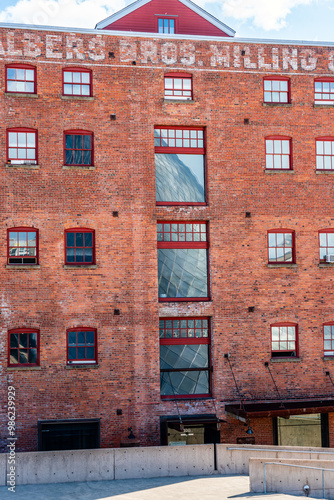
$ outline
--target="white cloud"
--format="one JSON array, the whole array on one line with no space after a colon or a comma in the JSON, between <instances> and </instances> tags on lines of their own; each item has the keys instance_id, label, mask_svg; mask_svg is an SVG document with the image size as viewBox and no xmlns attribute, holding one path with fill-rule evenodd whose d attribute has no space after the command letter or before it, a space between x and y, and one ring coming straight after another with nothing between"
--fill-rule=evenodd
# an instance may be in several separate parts
<instances>
[{"instance_id":1,"label":"white cloud","mask_svg":"<svg viewBox=\"0 0 334 500\"><path fill-rule=\"evenodd\" d=\"M125 0L18 0L16 4L6 8L0 12L0 22L4 22L45 25L90 28L94 28L96 23L102 20L117 11L121 9L129 2Z\"/></svg>"},{"instance_id":2,"label":"white cloud","mask_svg":"<svg viewBox=\"0 0 334 500\"><path fill-rule=\"evenodd\" d=\"M282 28L286 25L285 19L294 7L305 5L312 3L315 0L226 0L221 7L223 15L244 21L253 18L253 23L258 27L267 30L278 30Z\"/></svg>"}]
</instances>

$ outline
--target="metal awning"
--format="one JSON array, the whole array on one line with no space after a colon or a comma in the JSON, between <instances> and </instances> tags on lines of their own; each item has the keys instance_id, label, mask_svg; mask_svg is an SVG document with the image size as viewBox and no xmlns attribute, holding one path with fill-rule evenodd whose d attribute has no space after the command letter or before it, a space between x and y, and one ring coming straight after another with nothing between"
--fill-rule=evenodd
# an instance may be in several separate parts
<instances>
[{"instance_id":1,"label":"metal awning","mask_svg":"<svg viewBox=\"0 0 334 500\"><path fill-rule=\"evenodd\" d=\"M271 401L260 401L225 404L225 410L226 414L243 421L253 418L284 416L304 414L334 412L334 399L305 399L303 400L293 400Z\"/></svg>"}]
</instances>

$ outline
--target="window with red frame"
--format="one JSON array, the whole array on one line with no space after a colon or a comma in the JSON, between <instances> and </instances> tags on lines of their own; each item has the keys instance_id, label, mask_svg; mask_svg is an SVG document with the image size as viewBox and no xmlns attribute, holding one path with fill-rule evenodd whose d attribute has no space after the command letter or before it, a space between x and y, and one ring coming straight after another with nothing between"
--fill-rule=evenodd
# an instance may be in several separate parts
<instances>
[{"instance_id":1,"label":"window with red frame","mask_svg":"<svg viewBox=\"0 0 334 500\"><path fill-rule=\"evenodd\" d=\"M334 78L318 78L320 79L315 79L314 84L314 96L315 104L322 104L326 105L329 104L334 105Z\"/></svg>"},{"instance_id":2,"label":"window with red frame","mask_svg":"<svg viewBox=\"0 0 334 500\"><path fill-rule=\"evenodd\" d=\"M66 131L64 139L65 143L65 147L64 156L65 165L72 166L93 166L93 135L91 132L77 131Z\"/></svg>"},{"instance_id":3,"label":"window with red frame","mask_svg":"<svg viewBox=\"0 0 334 500\"><path fill-rule=\"evenodd\" d=\"M287 78L269 77L265 77L263 81L264 95L264 103L275 103L277 104L282 103L290 103L290 80Z\"/></svg>"},{"instance_id":4,"label":"window with red frame","mask_svg":"<svg viewBox=\"0 0 334 500\"><path fill-rule=\"evenodd\" d=\"M27 93L36 94L36 68L32 66L26 65L10 65L6 67L6 92L11 93Z\"/></svg>"},{"instance_id":5,"label":"window with red frame","mask_svg":"<svg viewBox=\"0 0 334 500\"><path fill-rule=\"evenodd\" d=\"M93 364L97 362L97 334L96 329L88 328L76 328L67 330L67 364Z\"/></svg>"},{"instance_id":6,"label":"window with red frame","mask_svg":"<svg viewBox=\"0 0 334 500\"><path fill-rule=\"evenodd\" d=\"M291 140L291 138L287 137L282 137L277 136L273 137L267 137L265 140L266 162L266 169L274 169L287 170L292 169Z\"/></svg>"},{"instance_id":7,"label":"window with red frame","mask_svg":"<svg viewBox=\"0 0 334 500\"><path fill-rule=\"evenodd\" d=\"M39 366L39 331L34 329L16 329L9 331L9 349L8 366Z\"/></svg>"},{"instance_id":8,"label":"window with red frame","mask_svg":"<svg viewBox=\"0 0 334 500\"><path fill-rule=\"evenodd\" d=\"M63 95L72 96L83 96L88 97L92 95L92 87L91 76L92 74L90 70L78 69L73 68L63 69Z\"/></svg>"},{"instance_id":9,"label":"window with red frame","mask_svg":"<svg viewBox=\"0 0 334 500\"><path fill-rule=\"evenodd\" d=\"M205 191L205 150L204 129L192 128L155 127L154 133L155 149L156 193L156 200L158 205L205 205L206 198Z\"/></svg>"},{"instance_id":10,"label":"window with red frame","mask_svg":"<svg viewBox=\"0 0 334 500\"><path fill-rule=\"evenodd\" d=\"M334 137L327 137L325 138L320 138L316 139L316 170L334 170Z\"/></svg>"},{"instance_id":11,"label":"window with red frame","mask_svg":"<svg viewBox=\"0 0 334 500\"><path fill-rule=\"evenodd\" d=\"M298 357L298 349L297 328L297 324L291 323L279 323L271 325L271 354L272 358L281 357Z\"/></svg>"},{"instance_id":12,"label":"window with red frame","mask_svg":"<svg viewBox=\"0 0 334 500\"><path fill-rule=\"evenodd\" d=\"M289 263L295 263L295 235L293 231L283 229L281 230L272 230L268 232L268 260L269 264L272 263L282 264Z\"/></svg>"},{"instance_id":13,"label":"window with red frame","mask_svg":"<svg viewBox=\"0 0 334 500\"><path fill-rule=\"evenodd\" d=\"M167 318L159 320L160 354L160 364L161 396L164 398L183 397L188 396L195 397L206 396L210 394L210 339L209 318L195 318L191 317L185 318L177 317L179 318Z\"/></svg>"},{"instance_id":14,"label":"window with red frame","mask_svg":"<svg viewBox=\"0 0 334 500\"><path fill-rule=\"evenodd\" d=\"M192 75L184 73L169 73L164 75L164 88L165 86L164 95L164 99L188 100L192 100Z\"/></svg>"},{"instance_id":15,"label":"window with red frame","mask_svg":"<svg viewBox=\"0 0 334 500\"><path fill-rule=\"evenodd\" d=\"M158 293L160 301L209 300L208 269L208 249L207 224L202 222L158 222L157 226L158 266Z\"/></svg>"},{"instance_id":16,"label":"window with red frame","mask_svg":"<svg viewBox=\"0 0 334 500\"><path fill-rule=\"evenodd\" d=\"M11 164L21 164L32 165L37 164L37 131L32 129L18 128L13 129L7 129L7 162Z\"/></svg>"},{"instance_id":17,"label":"window with red frame","mask_svg":"<svg viewBox=\"0 0 334 500\"><path fill-rule=\"evenodd\" d=\"M325 229L320 231L319 232L319 245L320 261L327 262L334 262L334 229Z\"/></svg>"},{"instance_id":18,"label":"window with red frame","mask_svg":"<svg viewBox=\"0 0 334 500\"><path fill-rule=\"evenodd\" d=\"M158 33L170 34L174 34L175 32L175 19L171 18L158 18Z\"/></svg>"},{"instance_id":19,"label":"window with red frame","mask_svg":"<svg viewBox=\"0 0 334 500\"><path fill-rule=\"evenodd\" d=\"M95 264L95 234L94 230L78 228L76 229L69 229L65 231L65 264L74 265L90 265Z\"/></svg>"},{"instance_id":20,"label":"window with red frame","mask_svg":"<svg viewBox=\"0 0 334 500\"><path fill-rule=\"evenodd\" d=\"M324 346L324 356L334 356L334 322L330 322L323 325Z\"/></svg>"},{"instance_id":21,"label":"window with red frame","mask_svg":"<svg viewBox=\"0 0 334 500\"><path fill-rule=\"evenodd\" d=\"M38 264L38 230L31 228L12 228L8 230L8 265L33 265Z\"/></svg>"}]
</instances>

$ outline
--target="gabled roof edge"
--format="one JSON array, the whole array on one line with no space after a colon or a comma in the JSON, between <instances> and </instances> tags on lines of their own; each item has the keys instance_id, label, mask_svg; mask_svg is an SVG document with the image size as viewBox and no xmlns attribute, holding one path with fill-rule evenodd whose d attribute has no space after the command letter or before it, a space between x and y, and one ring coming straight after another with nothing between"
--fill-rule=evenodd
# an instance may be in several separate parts
<instances>
[{"instance_id":1,"label":"gabled roof edge","mask_svg":"<svg viewBox=\"0 0 334 500\"><path fill-rule=\"evenodd\" d=\"M234 36L236 32L231 28L216 18L200 7L195 4L190 0L178 0L199 15L231 37L235 37ZM96 24L95 29L102 29L113 23L141 7L150 2L152 0L138 0Z\"/></svg>"}]
</instances>

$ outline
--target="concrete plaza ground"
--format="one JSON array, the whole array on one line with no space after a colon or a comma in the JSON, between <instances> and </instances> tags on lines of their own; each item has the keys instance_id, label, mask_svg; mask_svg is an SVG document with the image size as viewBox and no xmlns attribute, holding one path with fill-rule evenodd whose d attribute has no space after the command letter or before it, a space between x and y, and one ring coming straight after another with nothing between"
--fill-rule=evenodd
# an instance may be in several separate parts
<instances>
[{"instance_id":1,"label":"concrete plaza ground","mask_svg":"<svg viewBox=\"0 0 334 500\"><path fill-rule=\"evenodd\" d=\"M31 485L17 486L15 493L10 492L7 487L0 487L0 500L6 500L10 499L21 500L104 500L212 500L243 499L252 498L252 500L268 499L273 500L284 500L295 499L301 497L285 494L252 494L249 490L249 476L230 476L212 475L214 476L177 477L121 480L109 481ZM301 496L305 497L302 491Z\"/></svg>"}]
</instances>

